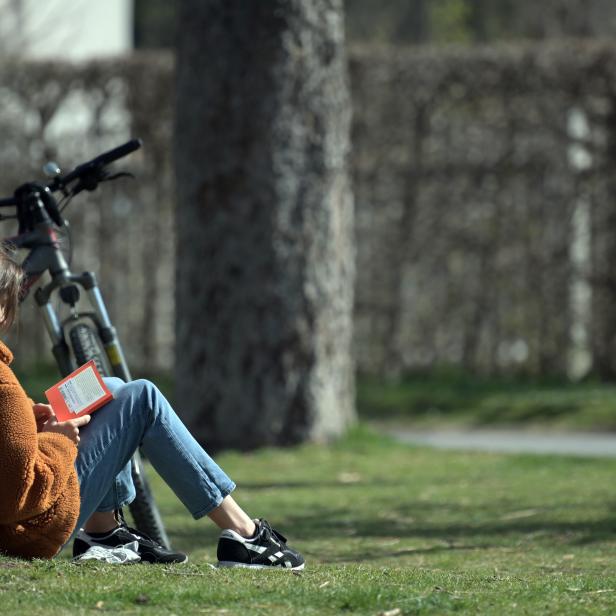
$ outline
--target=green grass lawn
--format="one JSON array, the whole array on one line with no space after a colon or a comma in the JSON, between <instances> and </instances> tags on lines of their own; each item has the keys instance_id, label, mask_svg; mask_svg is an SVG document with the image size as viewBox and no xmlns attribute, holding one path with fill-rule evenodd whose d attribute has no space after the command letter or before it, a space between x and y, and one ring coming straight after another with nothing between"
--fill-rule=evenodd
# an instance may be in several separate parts
<instances>
[{"instance_id":1,"label":"green grass lawn","mask_svg":"<svg viewBox=\"0 0 616 616\"><path fill-rule=\"evenodd\" d=\"M484 378L453 372L422 374L389 381L367 377L358 378L357 399L360 415L366 420L383 423L411 425L423 428L446 427L483 427L506 426L529 428L546 428L568 430L616 430L616 385L596 382L539 381L501 378Z\"/></svg>"},{"instance_id":2,"label":"green grass lawn","mask_svg":"<svg viewBox=\"0 0 616 616\"><path fill-rule=\"evenodd\" d=\"M153 614L392 614L612 614L616 612L616 460L600 460L444 452L403 446L360 429L335 446L262 451L252 454L225 454L218 459L240 486L235 496L251 514L267 517L307 556L308 568L298 576L285 571L214 570L217 532L208 521L193 522L165 486L156 481L156 491L175 546L191 553L191 564L172 567L88 565L72 565L65 556L50 562L27 563L0 558L0 591L3 614L94 614L98 613Z\"/></svg>"}]
</instances>

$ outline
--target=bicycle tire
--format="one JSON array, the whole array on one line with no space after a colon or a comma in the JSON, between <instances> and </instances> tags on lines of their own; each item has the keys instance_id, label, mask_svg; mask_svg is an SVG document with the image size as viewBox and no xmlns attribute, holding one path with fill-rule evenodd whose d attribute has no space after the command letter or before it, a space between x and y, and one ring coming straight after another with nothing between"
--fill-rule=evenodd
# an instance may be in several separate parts
<instances>
[{"instance_id":1,"label":"bicycle tire","mask_svg":"<svg viewBox=\"0 0 616 616\"><path fill-rule=\"evenodd\" d=\"M136 452L131 462L132 477L136 493L134 501L128 506L136 528L167 548L171 547L163 524L161 515L156 504L150 485L141 463L139 453ZM69 340L78 365L82 365L93 359L96 367L103 376L110 376L111 372L101 340L96 331L88 323L80 322L73 326L69 332Z\"/></svg>"},{"instance_id":2,"label":"bicycle tire","mask_svg":"<svg viewBox=\"0 0 616 616\"><path fill-rule=\"evenodd\" d=\"M172 549L165 529L162 517L154 499L149 482L142 466L141 457L138 451L136 451L131 461L132 477L136 493L136 497L129 506L129 510L137 528L168 549Z\"/></svg>"},{"instance_id":3,"label":"bicycle tire","mask_svg":"<svg viewBox=\"0 0 616 616\"><path fill-rule=\"evenodd\" d=\"M95 330L86 323L80 322L73 326L69 332L69 339L78 367L93 359L97 369L102 376L111 376L111 372L108 367L105 352L99 337Z\"/></svg>"}]
</instances>

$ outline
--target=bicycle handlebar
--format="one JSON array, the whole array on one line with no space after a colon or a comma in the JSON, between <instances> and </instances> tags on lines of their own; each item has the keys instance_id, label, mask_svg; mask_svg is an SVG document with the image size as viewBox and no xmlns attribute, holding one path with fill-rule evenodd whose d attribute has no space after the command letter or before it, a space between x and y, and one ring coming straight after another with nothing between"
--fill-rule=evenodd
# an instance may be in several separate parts
<instances>
[{"instance_id":1,"label":"bicycle handlebar","mask_svg":"<svg viewBox=\"0 0 616 616\"><path fill-rule=\"evenodd\" d=\"M104 166L137 150L143 145L141 139L134 139L113 149L103 153L91 160L78 166L66 176L58 178L51 183L50 187L53 191L61 186L69 183L74 180L79 178L93 169ZM0 205L3 203L0 199Z\"/></svg>"},{"instance_id":2,"label":"bicycle handlebar","mask_svg":"<svg viewBox=\"0 0 616 616\"><path fill-rule=\"evenodd\" d=\"M35 183L27 183L17 188L12 197L0 199L0 207L17 206L17 216L20 226L20 234L23 229L31 227L34 214L30 207L26 205L26 200L29 195L36 195L42 203L47 214L56 225L61 227L64 223L56 202L51 193L60 190L64 192L65 196L74 196L84 190L93 191L100 182L106 179L114 179L124 174L108 175L105 170L105 166L133 152L141 147L142 143L141 139L132 139L126 143L101 154L87 162L80 164L65 176L60 175L53 179L47 186ZM66 186L73 181L78 181L69 191Z\"/></svg>"}]
</instances>

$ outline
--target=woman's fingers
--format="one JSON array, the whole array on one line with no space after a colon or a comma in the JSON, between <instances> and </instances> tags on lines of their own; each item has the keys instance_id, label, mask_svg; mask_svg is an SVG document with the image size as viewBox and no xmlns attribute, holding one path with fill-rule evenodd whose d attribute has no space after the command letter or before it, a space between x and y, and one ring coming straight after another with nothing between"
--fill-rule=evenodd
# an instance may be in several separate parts
<instances>
[{"instance_id":1,"label":"woman's fingers","mask_svg":"<svg viewBox=\"0 0 616 616\"><path fill-rule=\"evenodd\" d=\"M91 416L89 415L85 415L72 420L69 420L72 425L78 428L83 426L90 422L91 418Z\"/></svg>"},{"instance_id":2,"label":"woman's fingers","mask_svg":"<svg viewBox=\"0 0 616 616\"><path fill-rule=\"evenodd\" d=\"M67 426L68 432L67 436L77 445L79 444L80 440L80 428L88 424L91 418L90 415L85 415L63 423Z\"/></svg>"},{"instance_id":3,"label":"woman's fingers","mask_svg":"<svg viewBox=\"0 0 616 616\"><path fill-rule=\"evenodd\" d=\"M73 441L77 446L80 442L80 438L79 431L80 433L80 428L88 424L91 419L91 415L85 415L69 421L71 422L74 432L74 436Z\"/></svg>"},{"instance_id":4,"label":"woman's fingers","mask_svg":"<svg viewBox=\"0 0 616 616\"><path fill-rule=\"evenodd\" d=\"M33 405L33 411L37 419L48 419L55 415L54 414L52 409L50 405L41 403L37 403Z\"/></svg>"},{"instance_id":5,"label":"woman's fingers","mask_svg":"<svg viewBox=\"0 0 616 616\"><path fill-rule=\"evenodd\" d=\"M43 430L44 425L54 417L53 411L50 405L39 403L33 404L33 411L35 419L37 426L37 433Z\"/></svg>"},{"instance_id":6,"label":"woman's fingers","mask_svg":"<svg viewBox=\"0 0 616 616\"><path fill-rule=\"evenodd\" d=\"M43 431L57 432L63 434L76 444L80 443L79 429L90 422L91 416L89 415L85 415L80 417L62 422L57 422L54 417L49 420L43 427Z\"/></svg>"},{"instance_id":7,"label":"woman's fingers","mask_svg":"<svg viewBox=\"0 0 616 616\"><path fill-rule=\"evenodd\" d=\"M79 429L77 426L73 425L71 420L71 422L65 422L62 428L63 432L73 443L78 444L80 439L79 434Z\"/></svg>"}]
</instances>

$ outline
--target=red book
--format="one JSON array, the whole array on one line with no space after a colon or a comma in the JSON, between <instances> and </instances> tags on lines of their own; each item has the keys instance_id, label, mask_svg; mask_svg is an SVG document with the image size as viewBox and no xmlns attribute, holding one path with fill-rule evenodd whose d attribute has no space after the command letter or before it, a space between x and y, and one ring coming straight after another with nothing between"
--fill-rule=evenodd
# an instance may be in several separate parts
<instances>
[{"instance_id":1,"label":"red book","mask_svg":"<svg viewBox=\"0 0 616 616\"><path fill-rule=\"evenodd\" d=\"M113 394L109 391L95 365L95 361L91 360L44 392L59 422L79 417L94 412L113 398Z\"/></svg>"}]
</instances>

